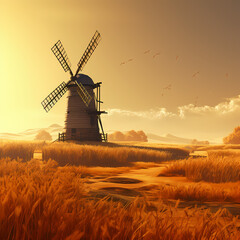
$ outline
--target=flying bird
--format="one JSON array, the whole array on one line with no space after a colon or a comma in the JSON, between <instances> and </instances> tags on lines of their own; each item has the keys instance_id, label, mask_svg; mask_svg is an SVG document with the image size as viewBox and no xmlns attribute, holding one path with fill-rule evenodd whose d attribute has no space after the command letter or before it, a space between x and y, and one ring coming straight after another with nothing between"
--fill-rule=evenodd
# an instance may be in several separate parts
<instances>
[{"instance_id":1,"label":"flying bird","mask_svg":"<svg viewBox=\"0 0 240 240\"><path fill-rule=\"evenodd\" d=\"M154 58L159 55L160 55L160 52L159 52L155 54L154 53L153 58Z\"/></svg>"},{"instance_id":2,"label":"flying bird","mask_svg":"<svg viewBox=\"0 0 240 240\"><path fill-rule=\"evenodd\" d=\"M196 77L197 74L199 74L199 72L197 72L192 75L193 78Z\"/></svg>"},{"instance_id":3,"label":"flying bird","mask_svg":"<svg viewBox=\"0 0 240 240\"><path fill-rule=\"evenodd\" d=\"M129 59L128 61L122 62L121 61L120 66L126 64L128 62L130 62L134 60L133 58Z\"/></svg>"},{"instance_id":4,"label":"flying bird","mask_svg":"<svg viewBox=\"0 0 240 240\"><path fill-rule=\"evenodd\" d=\"M143 53L146 54L150 52L150 50L148 50Z\"/></svg>"},{"instance_id":5,"label":"flying bird","mask_svg":"<svg viewBox=\"0 0 240 240\"><path fill-rule=\"evenodd\" d=\"M164 91L167 90L171 90L172 84L171 84L167 85L167 86L162 88L162 94L160 95L164 96Z\"/></svg>"},{"instance_id":6,"label":"flying bird","mask_svg":"<svg viewBox=\"0 0 240 240\"><path fill-rule=\"evenodd\" d=\"M162 89L166 90L171 90L172 85L170 84L168 85Z\"/></svg>"}]
</instances>

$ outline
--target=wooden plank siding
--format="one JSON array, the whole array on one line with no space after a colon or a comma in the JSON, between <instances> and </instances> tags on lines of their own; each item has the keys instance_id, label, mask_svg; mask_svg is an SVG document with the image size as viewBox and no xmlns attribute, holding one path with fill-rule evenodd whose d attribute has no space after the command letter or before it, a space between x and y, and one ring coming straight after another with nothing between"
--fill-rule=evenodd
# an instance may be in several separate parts
<instances>
[{"instance_id":1,"label":"wooden plank siding","mask_svg":"<svg viewBox=\"0 0 240 240\"><path fill-rule=\"evenodd\" d=\"M92 99L88 107L86 106L77 92L77 86L74 84L69 86L68 104L67 108L65 124L66 139L85 141L101 141L101 136L99 132L98 120L96 114L90 114L90 112L96 112L96 108L95 103L93 87L91 86L84 86L92 98Z\"/></svg>"}]
</instances>

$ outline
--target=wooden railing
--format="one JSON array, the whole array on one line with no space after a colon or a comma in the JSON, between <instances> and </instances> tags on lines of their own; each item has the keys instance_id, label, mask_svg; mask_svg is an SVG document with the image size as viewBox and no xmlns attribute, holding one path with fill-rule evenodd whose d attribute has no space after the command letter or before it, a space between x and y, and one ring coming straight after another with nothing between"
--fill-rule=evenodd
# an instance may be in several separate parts
<instances>
[{"instance_id":1,"label":"wooden railing","mask_svg":"<svg viewBox=\"0 0 240 240\"><path fill-rule=\"evenodd\" d=\"M107 142L108 141L107 136L108 138L107 134L105 134L101 133L101 137L102 141Z\"/></svg>"},{"instance_id":2,"label":"wooden railing","mask_svg":"<svg viewBox=\"0 0 240 240\"><path fill-rule=\"evenodd\" d=\"M66 133L59 133L58 136L58 141L63 141L63 143L66 139Z\"/></svg>"},{"instance_id":3,"label":"wooden railing","mask_svg":"<svg viewBox=\"0 0 240 240\"><path fill-rule=\"evenodd\" d=\"M62 142L66 141L66 133L59 133L58 136L58 140L56 141L62 141ZM108 140L108 135L106 134L101 133L101 139L102 141L107 142ZM76 139L76 135L75 138L73 135L71 139L72 140Z\"/></svg>"}]
</instances>

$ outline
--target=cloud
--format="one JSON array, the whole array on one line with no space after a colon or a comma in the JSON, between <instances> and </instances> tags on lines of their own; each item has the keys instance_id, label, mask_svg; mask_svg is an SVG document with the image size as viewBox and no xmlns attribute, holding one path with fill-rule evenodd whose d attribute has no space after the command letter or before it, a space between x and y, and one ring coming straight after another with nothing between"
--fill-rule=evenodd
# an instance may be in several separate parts
<instances>
[{"instance_id":1,"label":"cloud","mask_svg":"<svg viewBox=\"0 0 240 240\"><path fill-rule=\"evenodd\" d=\"M177 115L173 113L167 111L166 108L158 108L156 109L152 109L148 111L135 111L116 109L108 109L107 111L109 116L118 115L134 117L137 117L149 119L162 119L168 117L173 117Z\"/></svg>"},{"instance_id":2,"label":"cloud","mask_svg":"<svg viewBox=\"0 0 240 240\"><path fill-rule=\"evenodd\" d=\"M186 115L190 114L201 115L211 114L226 115L240 110L240 95L236 96L238 97L226 99L228 100L224 102L222 102L214 106L208 106L208 105L197 107L192 104L182 106L178 107L178 112L179 117L183 118L187 116Z\"/></svg>"},{"instance_id":3,"label":"cloud","mask_svg":"<svg viewBox=\"0 0 240 240\"><path fill-rule=\"evenodd\" d=\"M164 108L151 109L148 111L134 111L118 109L107 109L109 116L118 115L133 117L136 117L156 120L154 119L175 118L179 118L183 119L187 117L188 116L196 115L200 116L212 114L222 115L226 115L240 110L240 95L236 96L238 97L228 99L224 102L222 102L214 106L207 106L209 105L201 106L195 106L194 104L190 104L182 106L179 106L176 113L168 111Z\"/></svg>"},{"instance_id":4,"label":"cloud","mask_svg":"<svg viewBox=\"0 0 240 240\"><path fill-rule=\"evenodd\" d=\"M113 129L125 131L130 129L143 130L148 133L163 134L170 133L179 136L191 138L196 138L205 140L210 139L221 141L223 137L227 135L232 129L240 124L240 95L235 97L227 99L213 106L206 105L202 106L195 106L194 104L190 104L177 107L175 111L169 111L165 108L161 108L151 109L147 111L134 111L122 109L109 109L108 114L104 119L105 126L108 130Z\"/></svg>"}]
</instances>

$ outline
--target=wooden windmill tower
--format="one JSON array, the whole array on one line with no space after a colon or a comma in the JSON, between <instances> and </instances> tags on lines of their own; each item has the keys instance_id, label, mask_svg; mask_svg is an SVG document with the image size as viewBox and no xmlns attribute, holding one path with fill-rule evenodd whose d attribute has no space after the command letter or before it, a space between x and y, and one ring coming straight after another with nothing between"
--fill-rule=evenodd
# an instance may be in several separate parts
<instances>
[{"instance_id":1,"label":"wooden windmill tower","mask_svg":"<svg viewBox=\"0 0 240 240\"><path fill-rule=\"evenodd\" d=\"M58 60L65 72L69 72L71 76L69 81L67 83L63 82L41 102L42 105L47 113L52 108L65 93L69 90L68 103L65 124L65 132L59 135L59 140L67 140L90 141L107 141L106 133L105 135L104 132L100 116L101 114L106 112L100 110L100 105L102 102L100 98L100 87L103 82L94 83L90 77L84 74L79 74L91 56L101 39L100 33L96 31L83 55L79 61L77 70L74 76L70 67L71 65L66 53L60 40L52 47L52 51ZM95 89L96 95L94 92Z\"/></svg>"}]
</instances>

